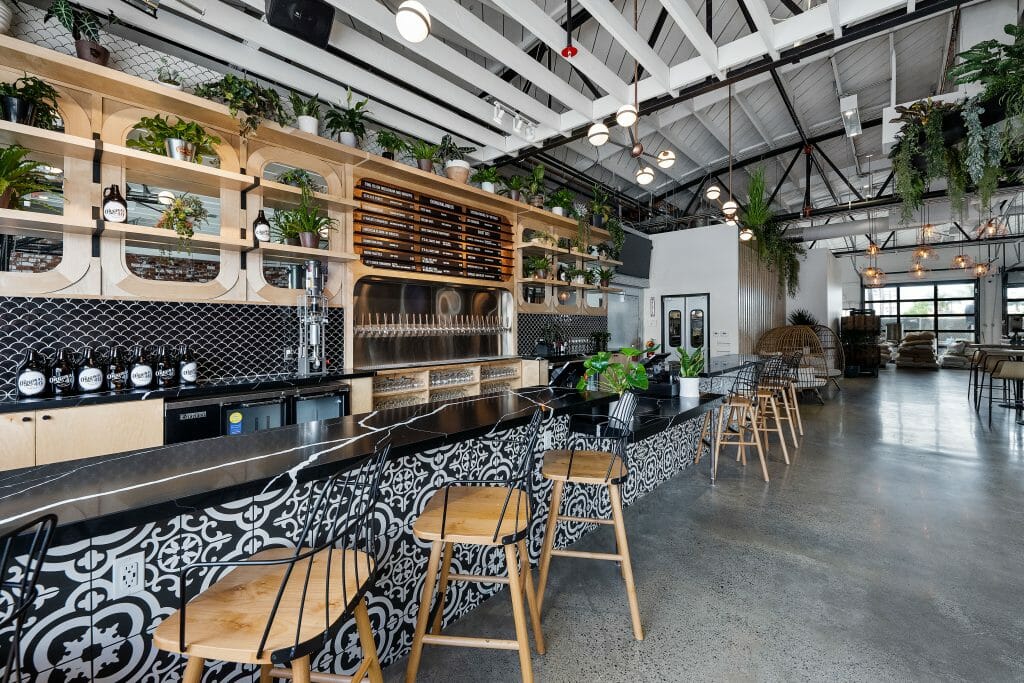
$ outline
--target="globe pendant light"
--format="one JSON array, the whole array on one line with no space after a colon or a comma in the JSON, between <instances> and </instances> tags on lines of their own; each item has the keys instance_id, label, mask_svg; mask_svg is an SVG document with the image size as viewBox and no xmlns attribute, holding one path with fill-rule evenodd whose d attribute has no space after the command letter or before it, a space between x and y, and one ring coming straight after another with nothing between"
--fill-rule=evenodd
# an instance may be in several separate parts
<instances>
[{"instance_id":1,"label":"globe pendant light","mask_svg":"<svg viewBox=\"0 0 1024 683\"><path fill-rule=\"evenodd\" d=\"M913 258L917 261L924 261L934 259L937 257L937 251L929 244L922 244L915 248L913 254Z\"/></svg>"},{"instance_id":2,"label":"globe pendant light","mask_svg":"<svg viewBox=\"0 0 1024 683\"><path fill-rule=\"evenodd\" d=\"M609 138L609 128L604 124L599 122L593 124L588 131L588 141L595 146L601 146L608 142Z\"/></svg>"},{"instance_id":3,"label":"globe pendant light","mask_svg":"<svg viewBox=\"0 0 1024 683\"><path fill-rule=\"evenodd\" d=\"M648 185L653 181L655 176L652 168L646 166L639 169L636 173L636 180L641 185Z\"/></svg>"},{"instance_id":4,"label":"globe pendant light","mask_svg":"<svg viewBox=\"0 0 1024 683\"><path fill-rule=\"evenodd\" d=\"M878 245L872 240L869 244L865 251L868 256L876 256L880 253L880 249Z\"/></svg>"},{"instance_id":5,"label":"globe pendant light","mask_svg":"<svg viewBox=\"0 0 1024 683\"><path fill-rule=\"evenodd\" d=\"M989 274L990 267L988 263L977 263L973 268L973 275L979 279L984 277Z\"/></svg>"},{"instance_id":6,"label":"globe pendant light","mask_svg":"<svg viewBox=\"0 0 1024 683\"><path fill-rule=\"evenodd\" d=\"M713 201L717 200L721 195L721 189L715 185L710 185L705 191L705 196L708 200Z\"/></svg>"},{"instance_id":7,"label":"globe pendant light","mask_svg":"<svg viewBox=\"0 0 1024 683\"><path fill-rule=\"evenodd\" d=\"M631 103L623 105L617 110L615 117L617 124L626 128L632 127L638 121L638 111L635 105Z\"/></svg>"},{"instance_id":8,"label":"globe pendant light","mask_svg":"<svg viewBox=\"0 0 1024 683\"><path fill-rule=\"evenodd\" d=\"M399 6L395 16L396 24L399 33L407 42L417 43L422 42L429 35L431 28L431 20L428 11L418 0L404 0Z\"/></svg>"},{"instance_id":9,"label":"globe pendant light","mask_svg":"<svg viewBox=\"0 0 1024 683\"><path fill-rule=\"evenodd\" d=\"M657 163L660 168L666 169L671 167L676 162L676 156L674 152L670 150L662 150L657 156Z\"/></svg>"},{"instance_id":10,"label":"globe pendant light","mask_svg":"<svg viewBox=\"0 0 1024 683\"><path fill-rule=\"evenodd\" d=\"M952 260L951 267L965 270L972 267L974 264L973 258L969 255L963 252L963 247L961 246L960 251Z\"/></svg>"},{"instance_id":11,"label":"globe pendant light","mask_svg":"<svg viewBox=\"0 0 1024 683\"><path fill-rule=\"evenodd\" d=\"M722 204L722 211L724 215L728 218L734 217L738 209L738 204L733 200L731 199Z\"/></svg>"},{"instance_id":12,"label":"globe pendant light","mask_svg":"<svg viewBox=\"0 0 1024 683\"><path fill-rule=\"evenodd\" d=\"M917 279L924 279L927 275L927 269L920 263L914 263L911 267L910 272L911 276Z\"/></svg>"},{"instance_id":13,"label":"globe pendant light","mask_svg":"<svg viewBox=\"0 0 1024 683\"><path fill-rule=\"evenodd\" d=\"M749 227L745 227L739 232L739 237L740 241L746 242L751 240L754 236L753 231Z\"/></svg>"}]
</instances>

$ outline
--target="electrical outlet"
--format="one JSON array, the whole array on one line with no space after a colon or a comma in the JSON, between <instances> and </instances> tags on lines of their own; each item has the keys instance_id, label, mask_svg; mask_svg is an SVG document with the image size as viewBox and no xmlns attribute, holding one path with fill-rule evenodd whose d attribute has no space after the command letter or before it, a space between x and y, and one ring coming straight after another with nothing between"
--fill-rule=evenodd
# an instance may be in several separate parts
<instances>
[{"instance_id":1,"label":"electrical outlet","mask_svg":"<svg viewBox=\"0 0 1024 683\"><path fill-rule=\"evenodd\" d=\"M145 585L145 556L142 551L115 558L114 563L112 582L113 586L113 598L119 598L141 592Z\"/></svg>"},{"instance_id":2,"label":"electrical outlet","mask_svg":"<svg viewBox=\"0 0 1024 683\"><path fill-rule=\"evenodd\" d=\"M552 434L551 430L545 430L543 433L543 450L549 450L553 449Z\"/></svg>"}]
</instances>

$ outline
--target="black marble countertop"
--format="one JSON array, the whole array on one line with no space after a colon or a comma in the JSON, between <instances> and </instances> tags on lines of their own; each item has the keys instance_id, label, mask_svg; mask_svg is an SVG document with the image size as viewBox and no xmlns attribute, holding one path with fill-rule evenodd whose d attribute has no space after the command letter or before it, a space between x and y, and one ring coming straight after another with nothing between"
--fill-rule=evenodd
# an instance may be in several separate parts
<instances>
[{"instance_id":1,"label":"black marble countertop","mask_svg":"<svg viewBox=\"0 0 1024 683\"><path fill-rule=\"evenodd\" d=\"M288 376L269 378L257 378L233 380L229 382L201 382L195 385L158 389L115 392L103 392L58 398L27 399L0 401L0 413L67 408L81 406L151 399L179 400L247 393L255 391L271 391L334 385L349 379L374 376L374 372L370 370L347 370L332 374L308 377Z\"/></svg>"},{"instance_id":2,"label":"black marble countertop","mask_svg":"<svg viewBox=\"0 0 1024 683\"><path fill-rule=\"evenodd\" d=\"M740 369L746 364L760 360L759 356L751 354L730 354L721 356L714 357L705 365L705 371L701 373L701 377L712 377L730 373Z\"/></svg>"},{"instance_id":3,"label":"black marble countertop","mask_svg":"<svg viewBox=\"0 0 1024 683\"><path fill-rule=\"evenodd\" d=\"M640 397L632 426L634 441L647 438L678 424L700 416L716 407L724 396L716 394L702 394L699 398L678 396L661 398ZM574 418L574 429L590 433L591 428L587 424L597 424L605 417L600 409L592 409L590 414L577 414Z\"/></svg>"},{"instance_id":4,"label":"black marble countertop","mask_svg":"<svg viewBox=\"0 0 1024 683\"><path fill-rule=\"evenodd\" d=\"M0 473L0 533L46 512L58 515L62 543L168 518L176 514L254 495L266 490L286 487L293 480L301 482L319 479L363 461L372 453L376 441L384 434L392 434L392 456L414 453L526 424L537 405L545 405L558 414L588 411L613 401L614 395L535 387L499 395L381 411L243 435L219 437L163 447L47 465Z\"/></svg>"}]
</instances>

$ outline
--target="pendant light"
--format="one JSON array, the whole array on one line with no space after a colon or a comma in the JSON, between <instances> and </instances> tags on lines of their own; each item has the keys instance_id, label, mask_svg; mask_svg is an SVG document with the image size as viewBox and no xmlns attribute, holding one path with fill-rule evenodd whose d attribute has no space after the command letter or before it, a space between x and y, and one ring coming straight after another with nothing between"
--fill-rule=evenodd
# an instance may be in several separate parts
<instances>
[{"instance_id":1,"label":"pendant light","mask_svg":"<svg viewBox=\"0 0 1024 683\"><path fill-rule=\"evenodd\" d=\"M974 261L972 257L968 254L964 253L962 244L961 244L958 255L954 256L951 262L951 267L965 270L973 267Z\"/></svg>"},{"instance_id":2,"label":"pendant light","mask_svg":"<svg viewBox=\"0 0 1024 683\"><path fill-rule=\"evenodd\" d=\"M881 252L879 247L872 238L869 243L864 253L869 256L876 256Z\"/></svg>"},{"instance_id":3,"label":"pendant light","mask_svg":"<svg viewBox=\"0 0 1024 683\"><path fill-rule=\"evenodd\" d=\"M722 204L722 211L726 218L734 218L738 209L738 205L733 199L732 195L733 179L733 175L732 171L733 167L732 118L732 85L728 85L728 144L729 166L729 199Z\"/></svg>"},{"instance_id":4,"label":"pendant light","mask_svg":"<svg viewBox=\"0 0 1024 683\"><path fill-rule=\"evenodd\" d=\"M566 44L561 51L561 55L566 59L570 59L578 54L578 50L573 44L571 30L573 23L571 0L566 0Z\"/></svg>"},{"instance_id":5,"label":"pendant light","mask_svg":"<svg viewBox=\"0 0 1024 683\"><path fill-rule=\"evenodd\" d=\"M648 165L639 169L636 173L636 179L639 185L649 185L654 179L654 171Z\"/></svg>"},{"instance_id":6,"label":"pendant light","mask_svg":"<svg viewBox=\"0 0 1024 683\"><path fill-rule=\"evenodd\" d=\"M916 247L913 253L913 259L918 262L932 260L937 257L937 253L934 247L929 244L921 244Z\"/></svg>"},{"instance_id":7,"label":"pendant light","mask_svg":"<svg viewBox=\"0 0 1024 683\"><path fill-rule=\"evenodd\" d=\"M754 236L754 232L748 227L744 227L739 233L739 237L740 241L745 242L752 240Z\"/></svg>"},{"instance_id":8,"label":"pendant light","mask_svg":"<svg viewBox=\"0 0 1024 683\"><path fill-rule=\"evenodd\" d=\"M615 117L617 124L625 128L631 127L638 121L638 109L633 103L628 103L621 106L617 111Z\"/></svg>"},{"instance_id":9,"label":"pendant light","mask_svg":"<svg viewBox=\"0 0 1024 683\"><path fill-rule=\"evenodd\" d=\"M676 162L676 156L674 152L670 150L662 150L657 156L657 164L659 167L664 169L669 168Z\"/></svg>"},{"instance_id":10,"label":"pendant light","mask_svg":"<svg viewBox=\"0 0 1024 683\"><path fill-rule=\"evenodd\" d=\"M718 200L721 195L721 189L716 185L710 185L705 191L705 196L708 200L713 201Z\"/></svg>"},{"instance_id":11,"label":"pendant light","mask_svg":"<svg viewBox=\"0 0 1024 683\"><path fill-rule=\"evenodd\" d=\"M592 145L597 146L603 145L609 141L609 130L607 126L600 122L596 122L588 129L588 140Z\"/></svg>"},{"instance_id":12,"label":"pendant light","mask_svg":"<svg viewBox=\"0 0 1024 683\"><path fill-rule=\"evenodd\" d=\"M395 16L396 24L399 34L407 41L413 43L420 43L429 35L431 28L431 18L425 7L417 0L405 0L400 4Z\"/></svg>"},{"instance_id":13,"label":"pendant light","mask_svg":"<svg viewBox=\"0 0 1024 683\"><path fill-rule=\"evenodd\" d=\"M928 271L920 262L913 264L910 269L910 275L916 279L920 280L926 278Z\"/></svg>"},{"instance_id":14,"label":"pendant light","mask_svg":"<svg viewBox=\"0 0 1024 683\"><path fill-rule=\"evenodd\" d=\"M981 279L988 275L990 270L990 265L986 262L981 262L975 264L972 271L974 277Z\"/></svg>"}]
</instances>

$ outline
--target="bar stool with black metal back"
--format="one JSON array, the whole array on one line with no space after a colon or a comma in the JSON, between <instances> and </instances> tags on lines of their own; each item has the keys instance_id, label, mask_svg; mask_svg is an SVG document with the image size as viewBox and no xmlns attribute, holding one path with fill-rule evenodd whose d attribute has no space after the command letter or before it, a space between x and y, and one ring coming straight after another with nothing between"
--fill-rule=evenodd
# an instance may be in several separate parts
<instances>
[{"instance_id":1,"label":"bar stool with black metal back","mask_svg":"<svg viewBox=\"0 0 1024 683\"><path fill-rule=\"evenodd\" d=\"M51 514L30 521L0 536L3 551L0 560L0 630L10 630L10 639L6 645L7 651L3 656L2 683L22 680L21 659L21 636L25 618L38 596L38 584L39 576L57 524L57 517Z\"/></svg>"},{"instance_id":2,"label":"bar stool with black metal back","mask_svg":"<svg viewBox=\"0 0 1024 683\"><path fill-rule=\"evenodd\" d=\"M801 351L794 351L781 356L785 367L785 376L784 380L787 388L783 395L791 424L795 424L799 435L803 437L802 417L800 411L796 385L799 379L799 370L803 355Z\"/></svg>"},{"instance_id":3,"label":"bar stool with black metal back","mask_svg":"<svg viewBox=\"0 0 1024 683\"><path fill-rule=\"evenodd\" d=\"M763 366L763 362L753 362L741 368L720 409L716 434L712 468L716 472L721 451L724 446L737 446L737 458L746 466L746 446L755 446L760 460L764 481L769 481L763 446L758 428L758 387Z\"/></svg>"},{"instance_id":4,"label":"bar stool with black metal back","mask_svg":"<svg viewBox=\"0 0 1024 683\"><path fill-rule=\"evenodd\" d=\"M447 484L432 496L413 526L413 534L418 539L432 543L413 642L406 671L406 682L415 681L424 644L518 650L523 682L528 683L533 680L528 628L523 605L524 592L529 607L538 653L544 654L544 645L526 542L534 513L533 490L536 445L543 418L543 409L537 409L519 442L519 449L508 479L474 480L457 480ZM450 580L509 585L516 635L516 640L446 635L441 633L441 623L447 586ZM479 575L451 574L450 569L454 547L456 543L504 548L508 577ZM433 621L427 634L436 583L440 596Z\"/></svg>"},{"instance_id":5,"label":"bar stool with black metal back","mask_svg":"<svg viewBox=\"0 0 1024 683\"><path fill-rule=\"evenodd\" d=\"M1002 382L1003 398L1005 404L1015 407L1017 415L1017 423L1021 424L1020 417L1021 413L1022 387L1024 383L1024 362L1003 358L996 363L989 374L989 383L988 408L989 416L988 420L990 427L992 423L993 381L998 380Z\"/></svg>"},{"instance_id":6,"label":"bar stool with black metal back","mask_svg":"<svg viewBox=\"0 0 1024 683\"><path fill-rule=\"evenodd\" d=\"M575 437L585 441L597 442L594 449L559 449L545 452L542 473L545 479L553 481L552 497L540 562L538 597L538 610L542 607L552 555L557 556L614 561L620 563L622 576L625 582L634 636L638 641L644 638L622 511L621 486L629 477L628 445L632 437L631 427L638 401L635 394L626 391L620 398L615 408L594 437ZM559 522L578 523L591 523L614 526L617 553L598 553L553 548ZM612 519L568 516L561 514L561 503L566 483L575 485L604 486L608 490ZM608 450L599 448L602 442L609 444Z\"/></svg>"},{"instance_id":7,"label":"bar stool with black metal back","mask_svg":"<svg viewBox=\"0 0 1024 683\"><path fill-rule=\"evenodd\" d=\"M785 396L789 382L789 371L783 356L773 356L766 359L758 387L758 410L759 422L758 427L764 437L763 442L766 451L771 450L769 437L772 432L776 433L782 448L785 462L789 464L788 448L782 426L782 422L788 422L794 445L797 445L796 431L790 415Z\"/></svg>"},{"instance_id":8,"label":"bar stool with black metal back","mask_svg":"<svg viewBox=\"0 0 1024 683\"><path fill-rule=\"evenodd\" d=\"M985 351L984 355L979 362L979 384L976 391L975 400L975 410L980 414L982 400L988 395L990 405L993 389L993 380L1001 378L993 377L993 373L1000 363L1005 361L1012 360L1012 355L1002 350L989 349Z\"/></svg>"},{"instance_id":9,"label":"bar stool with black metal back","mask_svg":"<svg viewBox=\"0 0 1024 683\"><path fill-rule=\"evenodd\" d=\"M191 563L179 573L180 608L154 630L153 643L161 650L187 655L184 683L199 683L206 659L260 665L260 683L279 677L304 682L315 680L350 680L346 677L311 673L310 658L337 632L346 617L354 617L364 657L351 680L362 681L367 675L373 683L382 683L383 679L365 599L381 561L373 521L380 490L381 477L390 447L390 439L386 437L377 442L373 456L361 466L308 485L308 495L298 513L305 516L294 547L264 550L244 560ZM186 579L193 570L235 567L194 599L188 600Z\"/></svg>"}]
</instances>

